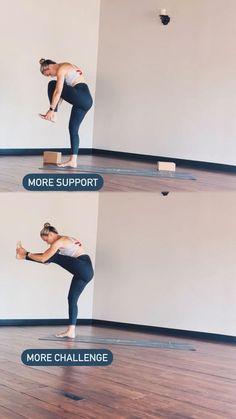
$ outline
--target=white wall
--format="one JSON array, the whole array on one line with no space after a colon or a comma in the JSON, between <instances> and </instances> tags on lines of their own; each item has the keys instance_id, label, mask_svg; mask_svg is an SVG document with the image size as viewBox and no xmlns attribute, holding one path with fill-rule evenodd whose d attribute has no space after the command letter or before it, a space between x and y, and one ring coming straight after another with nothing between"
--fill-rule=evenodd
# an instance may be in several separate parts
<instances>
[{"instance_id":1,"label":"white wall","mask_svg":"<svg viewBox=\"0 0 236 419\"><path fill-rule=\"evenodd\" d=\"M100 0L43 0L39 1L31 0L1 0L0 27L0 66L1 70L0 81L0 112L1 116L0 133L0 148L51 148L70 147L68 128L68 122L70 106L64 103L59 115L58 124L52 124L42 120L38 116L39 112L43 113L48 109L47 86L49 79L42 76L40 72L38 63L40 58L49 58L58 62L69 61L83 67L93 98L95 94ZM87 115L81 127L81 147L92 147L94 106Z\"/></svg>"},{"instance_id":2,"label":"white wall","mask_svg":"<svg viewBox=\"0 0 236 419\"><path fill-rule=\"evenodd\" d=\"M236 165L236 58L233 52L236 35L235 17L236 13L236 0L162 0L102 0L100 24L96 98L94 147L112 150L228 164ZM166 7L172 21L166 27L161 24L159 17L160 10Z\"/></svg>"},{"instance_id":3,"label":"white wall","mask_svg":"<svg viewBox=\"0 0 236 419\"><path fill-rule=\"evenodd\" d=\"M70 107L64 104L60 112L57 125L39 119L38 113L46 111L48 107L46 92L48 79L40 75L38 61L41 57L54 59L59 62L66 60L76 63L84 69L94 100L94 105L81 125L81 147L92 147L120 151L236 165L236 59L233 51L236 32L234 21L236 10L235 0L228 0L226 6L224 0L111 0L102 0L100 18L100 0L59 0L37 2L30 0L10 0L1 4L0 25L0 66L1 70L0 85L0 111L1 115L0 134L0 148L51 148L69 147L68 122ZM171 17L171 22L166 28L161 24L158 15L162 7L166 7Z\"/></svg>"},{"instance_id":4,"label":"white wall","mask_svg":"<svg viewBox=\"0 0 236 419\"><path fill-rule=\"evenodd\" d=\"M235 214L236 210L236 193L207 193L170 194L165 198L161 194L131 193L101 194L99 203L98 232L93 318L121 322L231 335L236 335L236 264L235 260L236 246L235 242L236 232Z\"/></svg>"},{"instance_id":5,"label":"white wall","mask_svg":"<svg viewBox=\"0 0 236 419\"><path fill-rule=\"evenodd\" d=\"M79 238L95 264L98 204L98 193L25 193L1 193L1 219L0 223L2 247L0 257L1 274L0 279L0 319L68 318L67 297L72 275L55 264L46 265L15 259L15 245L17 240L21 239L27 250L35 252L43 252L48 246L40 239L39 232L46 221L58 228L60 234L68 234ZM91 318L93 301L93 280L85 289L79 301L79 318Z\"/></svg>"},{"instance_id":6,"label":"white wall","mask_svg":"<svg viewBox=\"0 0 236 419\"><path fill-rule=\"evenodd\" d=\"M0 224L2 244L0 259L1 272L0 279L0 319L67 318L67 296L72 275L55 265L42 265L26 261L15 260L15 243L19 238L29 251L41 252L47 247L38 234L44 222L49 221L57 227L60 233L74 235L83 242L95 265L95 277L85 290L79 301L79 318L90 318L122 322L230 335L236 336L236 265L235 260L236 246L235 242L236 232L235 214L236 210L236 195L232 193L170 193L166 198L159 194L135 193L130 194L124 193L26 193L1 193L1 220Z\"/></svg>"}]
</instances>

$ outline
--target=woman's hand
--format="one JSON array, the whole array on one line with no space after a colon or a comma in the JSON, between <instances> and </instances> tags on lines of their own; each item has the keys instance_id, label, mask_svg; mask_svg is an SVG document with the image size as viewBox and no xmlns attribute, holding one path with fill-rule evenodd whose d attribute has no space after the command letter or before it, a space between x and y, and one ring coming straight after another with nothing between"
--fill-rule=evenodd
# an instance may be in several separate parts
<instances>
[{"instance_id":1,"label":"woman's hand","mask_svg":"<svg viewBox=\"0 0 236 419\"><path fill-rule=\"evenodd\" d=\"M50 110L45 114L39 114L41 118L47 120L51 122L55 122L55 115L54 111Z\"/></svg>"},{"instance_id":2,"label":"woman's hand","mask_svg":"<svg viewBox=\"0 0 236 419\"><path fill-rule=\"evenodd\" d=\"M21 246L17 246L16 251L16 258L19 259L25 259L27 251Z\"/></svg>"}]
</instances>

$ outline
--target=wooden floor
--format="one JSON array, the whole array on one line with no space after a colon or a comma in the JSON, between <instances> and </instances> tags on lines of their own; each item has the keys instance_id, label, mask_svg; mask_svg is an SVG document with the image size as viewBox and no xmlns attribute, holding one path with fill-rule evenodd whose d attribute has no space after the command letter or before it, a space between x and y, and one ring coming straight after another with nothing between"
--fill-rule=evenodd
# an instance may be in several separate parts
<instances>
[{"instance_id":1,"label":"wooden floor","mask_svg":"<svg viewBox=\"0 0 236 419\"><path fill-rule=\"evenodd\" d=\"M180 191L185 192L214 191L236 191L236 174L217 172L205 170L200 170L181 167L177 167L177 171L191 173L198 179L194 181L190 180L154 178L118 175L103 175L104 183L103 191L139 191L158 192L167 191L176 192ZM38 168L42 166L42 156L12 157L0 156L0 191L23 191L22 180L25 175L29 173L44 173ZM152 163L144 163L105 157L91 156L79 156L79 164L84 165L90 165L108 167L108 166L120 168L147 169L155 169L156 165ZM49 171L45 170L45 173L57 173L57 171ZM60 170L59 173L65 173Z\"/></svg>"},{"instance_id":2,"label":"wooden floor","mask_svg":"<svg viewBox=\"0 0 236 419\"><path fill-rule=\"evenodd\" d=\"M160 418L183 419L191 418L202 419L236 419L236 348L232 345L173 338L148 334L87 326L80 326L77 330L81 335L107 337L158 339L164 341L187 342L193 345L197 351L188 351L106 345L85 344L73 342L52 342L37 340L62 329L58 327L0 327L0 418L5 419L27 418L32 419L74 419L131 419ZM22 365L20 358L22 351L29 348L86 348L100 348L105 347L113 352L114 360L112 365L105 367L32 367ZM63 395L63 391L77 395L81 400L73 400Z\"/></svg>"}]
</instances>

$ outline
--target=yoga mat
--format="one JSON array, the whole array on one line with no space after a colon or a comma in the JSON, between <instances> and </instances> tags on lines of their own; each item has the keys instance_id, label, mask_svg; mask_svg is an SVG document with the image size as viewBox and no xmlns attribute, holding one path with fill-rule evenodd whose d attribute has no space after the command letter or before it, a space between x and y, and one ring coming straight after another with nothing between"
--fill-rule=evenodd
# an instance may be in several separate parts
<instances>
[{"instance_id":1,"label":"yoga mat","mask_svg":"<svg viewBox=\"0 0 236 419\"><path fill-rule=\"evenodd\" d=\"M106 338L102 338L86 336L76 336L75 339L67 338L59 338L54 335L42 338L39 338L39 340L53 341L64 342L72 342L70 341L77 342L85 343L104 344L109 344L123 346L133 346L151 348L171 349L182 350L187 350L196 351L191 344L185 343L181 343L165 341L151 340L132 340L128 339Z\"/></svg>"},{"instance_id":2,"label":"yoga mat","mask_svg":"<svg viewBox=\"0 0 236 419\"><path fill-rule=\"evenodd\" d=\"M66 168L58 167L55 165L49 165L49 164L39 168L41 170L64 171L73 173L77 173L86 172L100 174L110 174L117 175L136 176L149 177L170 178L188 180L197 180L192 174L188 173L179 172L173 171L161 171L146 169L126 169L122 168L102 167L91 166L81 165L77 168Z\"/></svg>"}]
</instances>

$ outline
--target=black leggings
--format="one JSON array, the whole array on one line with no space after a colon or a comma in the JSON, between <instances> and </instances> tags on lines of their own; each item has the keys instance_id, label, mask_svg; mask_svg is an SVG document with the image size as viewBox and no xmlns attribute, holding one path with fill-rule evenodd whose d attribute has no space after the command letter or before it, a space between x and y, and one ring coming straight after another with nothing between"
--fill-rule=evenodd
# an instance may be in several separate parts
<instances>
[{"instance_id":1,"label":"black leggings","mask_svg":"<svg viewBox=\"0 0 236 419\"><path fill-rule=\"evenodd\" d=\"M93 101L88 87L86 83L79 83L73 87L68 85L65 82L62 91L61 98L73 105L72 108L69 123L69 128L71 148L71 154L76 155L78 154L79 144L80 141L78 132L81 123L89 109L92 107ZM48 85L48 95L50 103L51 103L53 95L56 85L56 80L51 80ZM58 109L58 104L55 109L56 113Z\"/></svg>"},{"instance_id":2,"label":"black leggings","mask_svg":"<svg viewBox=\"0 0 236 419\"><path fill-rule=\"evenodd\" d=\"M45 263L54 263L60 266L68 271L73 274L73 276L70 287L68 295L69 315L69 325L76 325L78 313L78 307L77 305L79 297L85 287L90 281L93 277L94 273L91 260L88 255L82 255L77 258L56 253ZM33 261L33 260L29 258L27 259Z\"/></svg>"}]
</instances>

